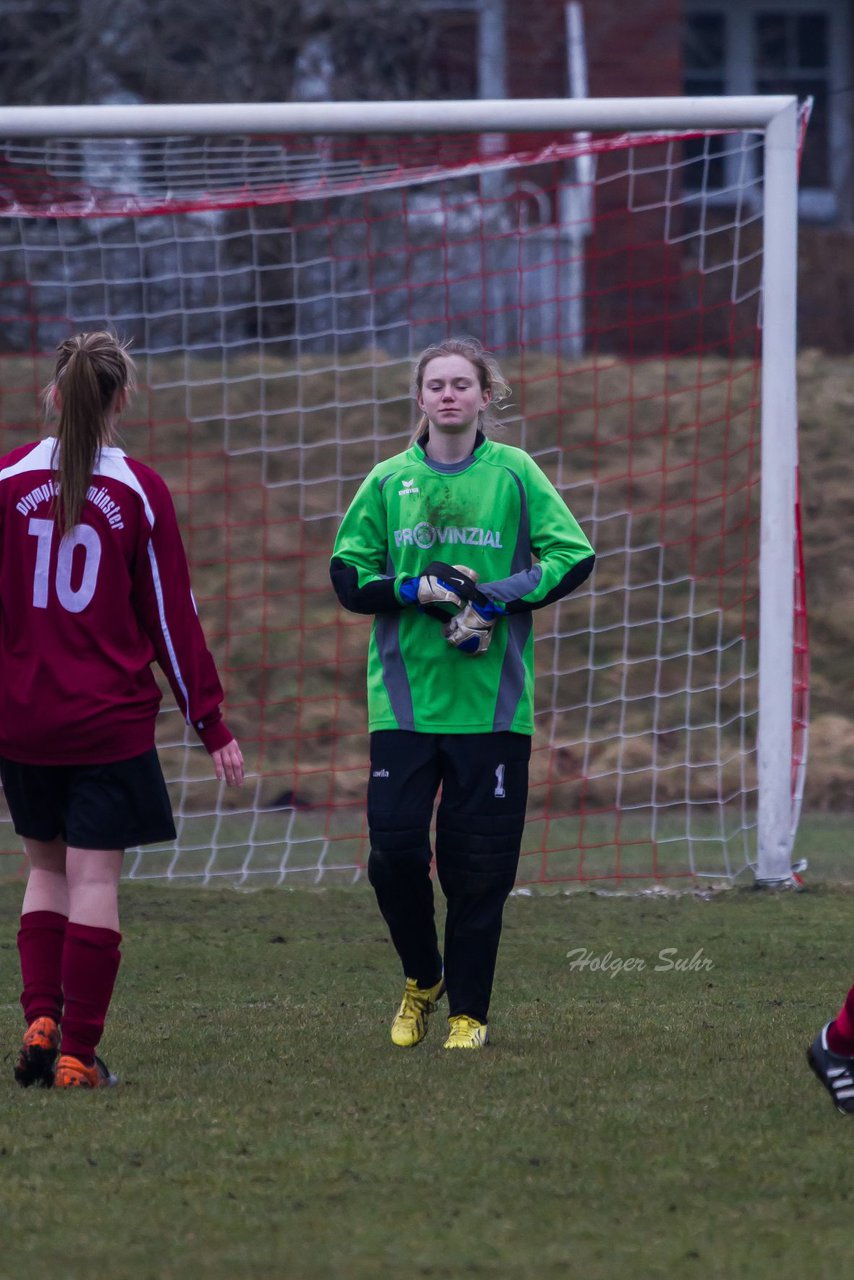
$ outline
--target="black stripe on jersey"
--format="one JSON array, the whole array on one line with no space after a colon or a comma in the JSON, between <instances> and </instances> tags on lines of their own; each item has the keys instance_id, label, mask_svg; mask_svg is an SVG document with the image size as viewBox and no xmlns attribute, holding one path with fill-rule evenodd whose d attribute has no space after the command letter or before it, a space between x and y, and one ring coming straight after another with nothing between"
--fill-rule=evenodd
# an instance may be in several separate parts
<instances>
[{"instance_id":1,"label":"black stripe on jersey","mask_svg":"<svg viewBox=\"0 0 854 1280\"><path fill-rule=\"evenodd\" d=\"M365 614L372 614L402 610L403 606L396 596L394 588L394 577L374 580L360 588L358 581L358 572L355 567L339 557L333 557L330 566L330 575L333 587L341 604L350 611Z\"/></svg>"}]
</instances>

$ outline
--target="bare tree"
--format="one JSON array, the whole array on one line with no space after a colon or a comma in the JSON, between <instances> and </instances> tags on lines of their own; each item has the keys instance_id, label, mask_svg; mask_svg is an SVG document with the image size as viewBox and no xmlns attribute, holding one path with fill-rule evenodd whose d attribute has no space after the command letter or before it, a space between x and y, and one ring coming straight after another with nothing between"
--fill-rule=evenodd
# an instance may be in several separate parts
<instances>
[{"instance_id":1,"label":"bare tree","mask_svg":"<svg viewBox=\"0 0 854 1280\"><path fill-rule=\"evenodd\" d=\"M475 64L465 40L447 39L447 11L437 12L431 0L239 0L79 0L0 0L0 68L7 104L67 105L116 102L167 103L394 99L443 96L446 55L460 52L465 67ZM157 215L139 220L131 237L124 219L104 222L95 241L70 221L59 233L52 219L32 219L27 248L16 242L14 219L0 227L0 284L20 289L21 326L5 326L0 342L4 349L26 348L33 340L27 310L33 303L20 283L37 262L40 245L50 261L58 237L65 243L80 236L58 279L41 279L37 305L40 344L53 345L56 317L71 313L136 316L160 307L164 314L157 327L158 343L204 342L222 325L287 345L300 324L326 329L331 320L305 293L323 295L322 282L309 281L304 266L298 283L294 265L300 252L322 275L327 251L318 211L260 204L217 214L223 237L201 236L178 244L164 278L164 233ZM116 154L92 140L68 139L62 152L61 180L65 180L69 155L95 189L116 179L111 166L119 164L118 179L132 190L157 190L170 155L167 140L152 139ZM196 290L185 311L168 318L178 278L181 290ZM348 266L339 263L335 270L356 272L357 245ZM225 278L231 291L225 307L217 291ZM354 296L365 292L364 281L353 278Z\"/></svg>"},{"instance_id":2,"label":"bare tree","mask_svg":"<svg viewBox=\"0 0 854 1280\"><path fill-rule=\"evenodd\" d=\"M239 5L227 0L125 0L118 5L109 0L0 0L0 66L7 104L62 104L102 102L120 99L146 102L279 101L306 96L327 96L339 99L434 97L438 87L435 54L442 27L416 0L243 0Z\"/></svg>"}]
</instances>

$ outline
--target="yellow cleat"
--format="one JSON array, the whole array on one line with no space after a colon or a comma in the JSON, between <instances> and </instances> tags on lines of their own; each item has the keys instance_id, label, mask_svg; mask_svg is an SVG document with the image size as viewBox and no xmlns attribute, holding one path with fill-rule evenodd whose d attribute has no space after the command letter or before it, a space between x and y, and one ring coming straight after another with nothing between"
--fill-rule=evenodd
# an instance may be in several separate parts
<instances>
[{"instance_id":1,"label":"yellow cleat","mask_svg":"<svg viewBox=\"0 0 854 1280\"><path fill-rule=\"evenodd\" d=\"M413 1047L425 1037L427 1031L429 1016L435 1009L445 990L444 977L435 986L428 988L419 988L415 980L407 978L402 1001L391 1027L391 1038L393 1043L400 1047Z\"/></svg>"},{"instance_id":2,"label":"yellow cleat","mask_svg":"<svg viewBox=\"0 0 854 1280\"><path fill-rule=\"evenodd\" d=\"M449 1034L443 1046L446 1049L482 1049L489 1041L487 1025L482 1023L466 1015L449 1016Z\"/></svg>"}]
</instances>

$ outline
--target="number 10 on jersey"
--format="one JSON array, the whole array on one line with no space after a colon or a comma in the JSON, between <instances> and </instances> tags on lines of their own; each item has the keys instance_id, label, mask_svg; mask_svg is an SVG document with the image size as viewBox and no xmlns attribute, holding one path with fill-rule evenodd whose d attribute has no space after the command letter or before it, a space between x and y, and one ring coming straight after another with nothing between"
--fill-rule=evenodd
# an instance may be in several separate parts
<instances>
[{"instance_id":1,"label":"number 10 on jersey","mask_svg":"<svg viewBox=\"0 0 854 1280\"><path fill-rule=\"evenodd\" d=\"M72 613L81 613L91 601L95 591L102 550L99 535L93 527L85 524L78 524L61 539L57 554L53 583L58 601L63 608ZM37 548L33 587L33 607L48 609L51 581L51 556L55 526L55 521L32 517L29 522L28 533L37 539ZM81 547L83 553L82 576L76 589L71 585L75 551Z\"/></svg>"}]
</instances>

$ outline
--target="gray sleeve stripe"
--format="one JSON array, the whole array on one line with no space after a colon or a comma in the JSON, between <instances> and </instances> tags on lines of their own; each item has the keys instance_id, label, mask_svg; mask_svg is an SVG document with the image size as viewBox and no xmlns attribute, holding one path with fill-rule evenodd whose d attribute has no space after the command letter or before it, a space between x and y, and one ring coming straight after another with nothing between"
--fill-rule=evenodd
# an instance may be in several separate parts
<instances>
[{"instance_id":1,"label":"gray sleeve stripe","mask_svg":"<svg viewBox=\"0 0 854 1280\"><path fill-rule=\"evenodd\" d=\"M493 584L483 584L482 591L491 599L507 602L521 598L536 588L542 577L542 567L538 564L528 569L514 574Z\"/></svg>"}]
</instances>

